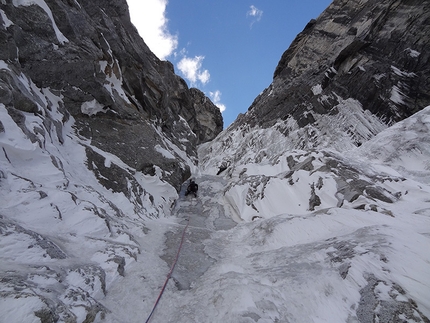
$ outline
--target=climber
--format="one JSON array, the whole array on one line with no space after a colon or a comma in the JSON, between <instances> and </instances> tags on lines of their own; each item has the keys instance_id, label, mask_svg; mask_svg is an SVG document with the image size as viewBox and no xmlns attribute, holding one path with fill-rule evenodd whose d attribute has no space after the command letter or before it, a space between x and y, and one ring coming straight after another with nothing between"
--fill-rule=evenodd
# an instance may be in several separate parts
<instances>
[{"instance_id":1,"label":"climber","mask_svg":"<svg viewBox=\"0 0 430 323\"><path fill-rule=\"evenodd\" d=\"M186 196L191 193L193 193L195 197L197 197L198 185L194 180L190 180L190 182L187 188L185 195Z\"/></svg>"}]
</instances>

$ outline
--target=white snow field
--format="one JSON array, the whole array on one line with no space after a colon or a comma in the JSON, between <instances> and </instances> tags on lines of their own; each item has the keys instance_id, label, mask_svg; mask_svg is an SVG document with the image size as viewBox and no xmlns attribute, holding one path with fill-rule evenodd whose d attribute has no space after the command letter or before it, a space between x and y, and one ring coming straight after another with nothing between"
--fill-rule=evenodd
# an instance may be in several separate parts
<instances>
[{"instance_id":1,"label":"white snow field","mask_svg":"<svg viewBox=\"0 0 430 323\"><path fill-rule=\"evenodd\" d=\"M171 217L151 222L145 245L163 258L165 263L155 256L148 260L141 257L110 290L103 304L112 311L107 317L113 322L141 322L149 314L163 284L177 250L186 220L190 220L185 242L173 275L150 322L427 322L430 315L430 167L430 107L416 115L384 131L360 148L342 153L328 152L280 151L275 161L264 158L257 162L238 162L227 175L214 175L219 170L210 163L203 164L196 178L201 188L198 199L181 196ZM312 211L308 211L312 182L322 203ZM361 193L358 185L342 191L341 181L369 183ZM159 246L160 234L167 230L164 251ZM210 143L200 147L201 156L216 145ZM288 155L297 160L296 166L288 167ZM346 196L355 190L358 197L347 202ZM271 133L271 141L259 149L264 149L277 143ZM235 157L217 153L218 160ZM366 188L380 191L381 195L366 192ZM260 130L256 138L262 139Z\"/></svg>"},{"instance_id":2,"label":"white snow field","mask_svg":"<svg viewBox=\"0 0 430 323\"><path fill-rule=\"evenodd\" d=\"M89 141L76 134L72 117L66 117L61 100L48 89L39 89L22 75L21 81L32 95L38 97L40 114L21 113L25 118L20 118L0 104L0 237L0 323L35 322L94 322L131 323L144 322L150 313L173 262L187 221L189 225L177 265L150 322L258 322L430 322L430 107L387 129L351 102L344 103L358 120L368 120L367 127L378 134L357 149L343 132L338 139L333 129L330 137L319 136L316 145L296 145L309 129L295 129L287 139L276 127L269 129L245 129L223 133L213 142L202 145L199 150L200 164L193 175L200 187L198 197L184 196L185 185L180 193L157 176L145 176L124 164L120 158L93 147ZM128 196L105 188L88 168L85 149L92 149L105 158L105 167L118 167L129 174L130 187L137 185L141 188L138 196L131 188ZM164 156L174 156L171 151L163 150ZM360 140L368 135L364 126Z\"/></svg>"}]
</instances>

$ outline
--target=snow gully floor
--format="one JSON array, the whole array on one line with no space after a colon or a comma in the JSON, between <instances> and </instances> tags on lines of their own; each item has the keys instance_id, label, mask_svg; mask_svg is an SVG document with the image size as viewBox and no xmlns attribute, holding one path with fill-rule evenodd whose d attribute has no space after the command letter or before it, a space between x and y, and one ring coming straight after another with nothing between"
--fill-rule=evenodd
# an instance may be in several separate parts
<instances>
[{"instance_id":1,"label":"snow gully floor","mask_svg":"<svg viewBox=\"0 0 430 323\"><path fill-rule=\"evenodd\" d=\"M192 285L200 276L204 274L215 261L205 251L204 241L210 239L212 232L220 230L227 230L232 228L237 224L231 218L226 217L223 206L216 201L215 197L218 191L220 193L225 186L224 182L221 178L212 176L205 176L198 179L200 188L197 199L193 196L184 196L184 192L182 192L173 213L178 218L179 222L182 226L176 230L166 233L166 244L165 253L162 257L170 266L175 258L183 228L186 224L186 221L190 221L187 230L185 244L181 251L179 259L172 276L179 290L183 290L190 289Z\"/></svg>"},{"instance_id":2,"label":"snow gully floor","mask_svg":"<svg viewBox=\"0 0 430 323\"><path fill-rule=\"evenodd\" d=\"M148 316L164 282L178 248L187 218L190 222L178 263L151 321L156 322L188 323L192 322L255 323L284 322L346 322L350 323L385 322L429 322L430 256L428 251L430 227L430 203L428 192L418 187L396 204L396 217L367 210L333 208L303 215L283 214L269 219L237 224L225 214L223 193L226 184L220 177L205 175L197 179L200 189L198 198L185 197L181 193L172 218L151 221L147 235L140 241L142 253L135 263L126 268L126 276L112 286L103 304L112 311L103 322L143 322Z\"/></svg>"},{"instance_id":3,"label":"snow gully floor","mask_svg":"<svg viewBox=\"0 0 430 323\"><path fill-rule=\"evenodd\" d=\"M187 229L184 244L174 271L159 306L161 308L161 303L170 303L169 294L176 291L189 290L216 260L205 252L205 241L211 238L211 234L220 230L228 230L236 226L236 222L226 216L222 202L222 193L226 183L221 177L205 175L198 179L199 188L198 197L184 195L186 186L182 190L172 213L172 218L158 220L148 224L150 230L146 237L139 241L148 257L138 257L137 263L130 266L124 278L111 287L108 297L104 300L104 305L111 310L106 319L112 322L142 322L150 312L161 288L167 273L176 255L184 228L189 220L189 225ZM157 309L151 322L164 321L166 315L165 311ZM127 302L123 300L125 294L134 294L133 303L127 296ZM151 275L144 276L142 272L149 272Z\"/></svg>"}]
</instances>

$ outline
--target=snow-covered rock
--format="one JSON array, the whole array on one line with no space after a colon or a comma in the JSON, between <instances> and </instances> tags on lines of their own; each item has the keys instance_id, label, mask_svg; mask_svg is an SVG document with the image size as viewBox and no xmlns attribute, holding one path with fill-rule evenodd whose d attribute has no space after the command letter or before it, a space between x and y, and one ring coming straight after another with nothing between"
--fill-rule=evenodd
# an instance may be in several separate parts
<instances>
[{"instance_id":1,"label":"snow-covered rock","mask_svg":"<svg viewBox=\"0 0 430 323\"><path fill-rule=\"evenodd\" d=\"M0 268L2 297L0 303L2 318L7 322L31 321L34 315L43 321L82 322L89 317L102 317L108 310L96 300L105 295L110 285L143 252L135 235L143 236L147 230L144 219L164 216L169 213L172 205L177 197L177 192L173 187L156 176L144 175L129 167L116 156L95 148L88 140L77 135L73 128L74 120L61 107L61 100L51 101L48 97L53 94L45 89L47 106L40 106L40 115L24 112L12 114L13 110L0 103L0 117L3 127L0 137L1 150L0 165L0 241L1 255ZM118 191L103 182L113 180L103 176L102 166L123 175L125 191ZM100 164L89 160L87 150L94 150L100 157ZM24 306L27 300L31 300L32 305Z\"/></svg>"},{"instance_id":2,"label":"snow-covered rock","mask_svg":"<svg viewBox=\"0 0 430 323\"><path fill-rule=\"evenodd\" d=\"M279 151L276 159L261 157L245 138L235 141L236 147L248 147L250 151L246 158L239 159L216 176L218 169L210 161L210 143L200 146L201 174L195 176L200 188L198 199L187 197L181 192L172 217L161 221L159 225L169 226L162 258L172 265L186 224L185 239L175 269L153 318L165 322L421 322L429 322L430 304L427 296L430 291L430 254L427 247L430 242L430 187L425 176L421 179L400 165L408 166L408 149L398 151L394 159L388 144L402 138L400 145L416 142L423 153L422 160L429 160L427 123L430 107L383 131L365 145L340 153L333 150L309 151ZM112 314L106 316L117 323L124 321L137 322L140 314L131 310L140 307L143 313L151 313L153 302L141 304L141 299L121 298L125 290L132 289L138 276L137 272L135 278L128 277L114 288L113 295L107 296L104 302L115 314L123 308L131 309L125 317ZM275 144L272 128L258 131L259 142L264 148ZM144 299L156 300L160 289L151 290L143 285L138 294ZM140 268L145 268L161 287L165 277L155 274L142 263ZM414 170L429 174L426 163L414 163ZM313 204L314 211L308 206L313 192L319 197L320 203ZM229 157L229 152L214 151L212 156L223 154L220 158ZM161 267L160 271L167 274L168 268ZM237 225L225 221L234 219Z\"/></svg>"},{"instance_id":3,"label":"snow-covered rock","mask_svg":"<svg viewBox=\"0 0 430 323\"><path fill-rule=\"evenodd\" d=\"M179 297L171 296L183 309L186 303L197 304L203 309L185 313L178 322L190 320L205 321L205 316L215 316L224 322L429 322L430 304L427 296L430 291L430 254L427 247L430 242L430 187L428 183L430 152L429 154L428 126L430 106L415 115L384 130L360 147L339 151L334 149L294 150L290 143L291 137L285 137L272 128L222 133L213 143L202 145L199 151L202 171L224 179L227 183L218 200L239 224L229 231L213 233L212 238L203 241L207 253L215 263L197 282L195 290ZM223 145L229 135L231 146Z\"/></svg>"},{"instance_id":4,"label":"snow-covered rock","mask_svg":"<svg viewBox=\"0 0 430 323\"><path fill-rule=\"evenodd\" d=\"M320 119L319 115L325 115L327 119L343 111L336 107L346 101L355 100L365 110L376 116L386 124L391 124L410 116L430 104L430 90L427 78L429 74L429 46L430 28L428 22L430 15L426 1L400 2L389 0L335 0L317 19L310 21L283 54L275 70L272 83L253 102L246 114L237 119L231 127L239 127L243 124L267 128L282 120L286 123L293 118L300 128L310 125L318 125ZM355 142L360 145L363 140Z\"/></svg>"},{"instance_id":5,"label":"snow-covered rock","mask_svg":"<svg viewBox=\"0 0 430 323\"><path fill-rule=\"evenodd\" d=\"M8 40L0 55L0 322L32 322L142 322L152 312L156 322L430 322L430 173L429 108L421 104L428 99L428 83L421 81L428 73L428 24L424 24L429 13L422 2L364 1L335 0L316 22L312 22L285 53L275 73L274 83L257 98L251 110L210 143L220 128L219 116L201 92L189 91L182 80L174 75L170 62L159 62L137 35L129 21L125 1L75 1L40 0L34 1L2 1L0 12L0 36ZM183 182L191 174L199 185L198 197L185 196ZM166 280L166 289L155 313L152 308ZM370 86L371 91L356 91L355 85ZM387 55L384 46L396 55ZM380 101L384 108L375 110Z\"/></svg>"},{"instance_id":6,"label":"snow-covered rock","mask_svg":"<svg viewBox=\"0 0 430 323\"><path fill-rule=\"evenodd\" d=\"M181 78L174 74L172 63L159 61L142 40L130 21L126 1L39 1L1 1L0 20L0 156L0 322L93 322L102 319L110 310L100 302L107 294L112 284L128 274L128 270L139 257L148 260L156 257L143 241L150 230L147 224L150 220L170 215L182 183L197 166L196 145L217 135L222 129L222 117L215 105L201 93L193 93ZM156 232L162 240L164 232Z\"/></svg>"}]
</instances>

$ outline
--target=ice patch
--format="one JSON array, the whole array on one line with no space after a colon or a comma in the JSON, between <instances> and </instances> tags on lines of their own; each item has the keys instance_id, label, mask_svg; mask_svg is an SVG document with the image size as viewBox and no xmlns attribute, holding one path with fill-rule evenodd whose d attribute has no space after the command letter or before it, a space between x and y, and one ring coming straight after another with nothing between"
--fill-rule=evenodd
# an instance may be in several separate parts
<instances>
[{"instance_id":1,"label":"ice patch","mask_svg":"<svg viewBox=\"0 0 430 323\"><path fill-rule=\"evenodd\" d=\"M9 68L7 63L5 61L1 60L0 61L0 70L5 69L10 71L10 68Z\"/></svg>"},{"instance_id":2,"label":"ice patch","mask_svg":"<svg viewBox=\"0 0 430 323\"><path fill-rule=\"evenodd\" d=\"M44 0L13 0L13 4L15 7L22 6L26 6L37 5L43 9L46 13L50 19L52 23L52 25L58 40L61 44L63 44L70 41L61 33L61 32L57 26L54 19L53 15L49 7Z\"/></svg>"},{"instance_id":3,"label":"ice patch","mask_svg":"<svg viewBox=\"0 0 430 323\"><path fill-rule=\"evenodd\" d=\"M5 13L1 8L0 10L0 16L1 16L4 23L3 25L6 29L7 28L14 24L13 23L11 20L9 20Z\"/></svg>"},{"instance_id":4,"label":"ice patch","mask_svg":"<svg viewBox=\"0 0 430 323\"><path fill-rule=\"evenodd\" d=\"M405 96L401 91L398 86L394 85L391 90L391 93L390 100L395 103L400 104L404 104L404 99L403 99Z\"/></svg>"},{"instance_id":5,"label":"ice patch","mask_svg":"<svg viewBox=\"0 0 430 323\"><path fill-rule=\"evenodd\" d=\"M418 76L414 73L411 73L403 71L402 71L394 66L391 66L392 71L397 75L403 77L415 77Z\"/></svg>"},{"instance_id":6,"label":"ice patch","mask_svg":"<svg viewBox=\"0 0 430 323\"><path fill-rule=\"evenodd\" d=\"M317 95L322 93L322 88L321 84L317 84L319 85L316 85L312 87L312 91L314 95Z\"/></svg>"},{"instance_id":7,"label":"ice patch","mask_svg":"<svg viewBox=\"0 0 430 323\"><path fill-rule=\"evenodd\" d=\"M405 51L410 57L415 58L419 57L421 54L421 53L415 50L408 48Z\"/></svg>"},{"instance_id":8,"label":"ice patch","mask_svg":"<svg viewBox=\"0 0 430 323\"><path fill-rule=\"evenodd\" d=\"M163 148L159 145L158 144L154 146L155 150L161 154L166 158L171 159L175 159L175 157L172 153L167 150Z\"/></svg>"},{"instance_id":9,"label":"ice patch","mask_svg":"<svg viewBox=\"0 0 430 323\"><path fill-rule=\"evenodd\" d=\"M94 99L95 100L84 102L81 106L81 112L90 116L97 114L99 112L107 113L104 106Z\"/></svg>"}]
</instances>

